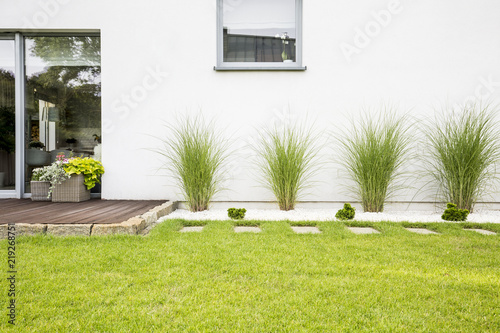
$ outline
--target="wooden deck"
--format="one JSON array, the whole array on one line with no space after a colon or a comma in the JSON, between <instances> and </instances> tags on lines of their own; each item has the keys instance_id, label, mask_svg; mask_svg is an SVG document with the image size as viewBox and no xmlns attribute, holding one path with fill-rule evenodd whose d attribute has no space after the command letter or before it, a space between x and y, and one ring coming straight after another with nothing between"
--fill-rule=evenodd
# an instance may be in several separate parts
<instances>
[{"instance_id":1,"label":"wooden deck","mask_svg":"<svg viewBox=\"0 0 500 333\"><path fill-rule=\"evenodd\" d=\"M139 201L117 200L108 200L92 199L88 201L76 203L33 202L29 199L0 199L0 224L12 223L47 224L92 224L97 223L101 224L120 223L132 217L145 213L151 209L166 202L164 201Z\"/></svg>"}]
</instances>

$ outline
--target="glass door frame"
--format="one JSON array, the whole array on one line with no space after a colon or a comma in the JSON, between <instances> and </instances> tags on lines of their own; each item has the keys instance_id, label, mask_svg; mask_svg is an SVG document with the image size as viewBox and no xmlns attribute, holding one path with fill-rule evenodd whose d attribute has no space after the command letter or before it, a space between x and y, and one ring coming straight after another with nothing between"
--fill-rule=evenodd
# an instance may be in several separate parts
<instances>
[{"instance_id":1,"label":"glass door frame","mask_svg":"<svg viewBox=\"0 0 500 333\"><path fill-rule=\"evenodd\" d=\"M15 40L16 66L16 76L15 80L16 88L16 162L16 198L22 198L26 197L25 194L25 145L24 139L25 135L25 86L24 45L24 36L20 33L15 33ZM30 193L27 197L31 197Z\"/></svg>"},{"instance_id":2,"label":"glass door frame","mask_svg":"<svg viewBox=\"0 0 500 333\"><path fill-rule=\"evenodd\" d=\"M0 190L0 199L5 198L21 198L25 197L24 192L24 168L20 167L24 165L24 83L24 67L23 63L24 55L24 41L21 33L0 34L0 40L14 40L15 78L15 190Z\"/></svg>"}]
</instances>

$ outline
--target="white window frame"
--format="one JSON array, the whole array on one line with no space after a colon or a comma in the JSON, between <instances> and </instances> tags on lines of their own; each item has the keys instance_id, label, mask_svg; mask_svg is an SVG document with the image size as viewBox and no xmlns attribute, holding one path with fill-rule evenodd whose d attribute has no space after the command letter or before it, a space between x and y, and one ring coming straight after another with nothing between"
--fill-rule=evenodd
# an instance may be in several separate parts
<instances>
[{"instance_id":1,"label":"white window frame","mask_svg":"<svg viewBox=\"0 0 500 333\"><path fill-rule=\"evenodd\" d=\"M236 70L240 71L245 70L266 70L299 71L303 71L308 68L302 65L302 9L303 0L295 0L296 37L296 61L292 63L266 62L223 62L223 0L217 0L217 64L213 69L220 71L225 70L227 71Z\"/></svg>"}]
</instances>

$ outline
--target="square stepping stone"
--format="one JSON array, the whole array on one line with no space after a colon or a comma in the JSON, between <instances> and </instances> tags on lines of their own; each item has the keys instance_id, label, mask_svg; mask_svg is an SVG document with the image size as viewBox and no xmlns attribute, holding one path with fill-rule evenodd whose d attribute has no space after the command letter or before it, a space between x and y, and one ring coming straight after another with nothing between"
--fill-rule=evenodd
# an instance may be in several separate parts
<instances>
[{"instance_id":1,"label":"square stepping stone","mask_svg":"<svg viewBox=\"0 0 500 333\"><path fill-rule=\"evenodd\" d=\"M261 232L261 229L259 227L241 226L237 226L233 228L236 233L240 233L249 232L257 233Z\"/></svg>"},{"instance_id":2,"label":"square stepping stone","mask_svg":"<svg viewBox=\"0 0 500 333\"><path fill-rule=\"evenodd\" d=\"M424 228L404 228L407 230L411 232L412 232L420 234L439 234L435 232Z\"/></svg>"},{"instance_id":3,"label":"square stepping stone","mask_svg":"<svg viewBox=\"0 0 500 333\"><path fill-rule=\"evenodd\" d=\"M378 234L381 233L377 230L373 228L369 227L347 227L350 231L356 234Z\"/></svg>"},{"instance_id":4,"label":"square stepping stone","mask_svg":"<svg viewBox=\"0 0 500 333\"><path fill-rule=\"evenodd\" d=\"M204 227L202 226L186 226L188 227L184 227L179 231L182 232L200 232L202 231Z\"/></svg>"},{"instance_id":5,"label":"square stepping stone","mask_svg":"<svg viewBox=\"0 0 500 333\"><path fill-rule=\"evenodd\" d=\"M321 233L319 229L317 227L309 226L293 226L291 227L294 232L300 234L306 234L310 233L313 234L317 234Z\"/></svg>"},{"instance_id":6,"label":"square stepping stone","mask_svg":"<svg viewBox=\"0 0 500 333\"><path fill-rule=\"evenodd\" d=\"M474 231L478 233L480 233L484 235L496 235L496 233L488 230L480 229L464 229L467 230Z\"/></svg>"}]
</instances>

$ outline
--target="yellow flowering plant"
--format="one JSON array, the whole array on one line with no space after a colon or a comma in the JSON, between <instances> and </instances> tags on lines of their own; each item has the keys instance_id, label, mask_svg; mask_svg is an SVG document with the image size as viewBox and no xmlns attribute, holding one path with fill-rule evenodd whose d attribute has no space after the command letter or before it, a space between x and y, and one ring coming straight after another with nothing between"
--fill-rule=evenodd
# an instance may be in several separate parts
<instances>
[{"instance_id":1,"label":"yellow flowering plant","mask_svg":"<svg viewBox=\"0 0 500 333\"><path fill-rule=\"evenodd\" d=\"M64 166L64 170L69 174L84 174L84 183L89 190L95 186L96 182L100 183L99 177L104 173L104 169L102 163L92 158L86 157L84 158L78 157L68 159Z\"/></svg>"}]
</instances>

